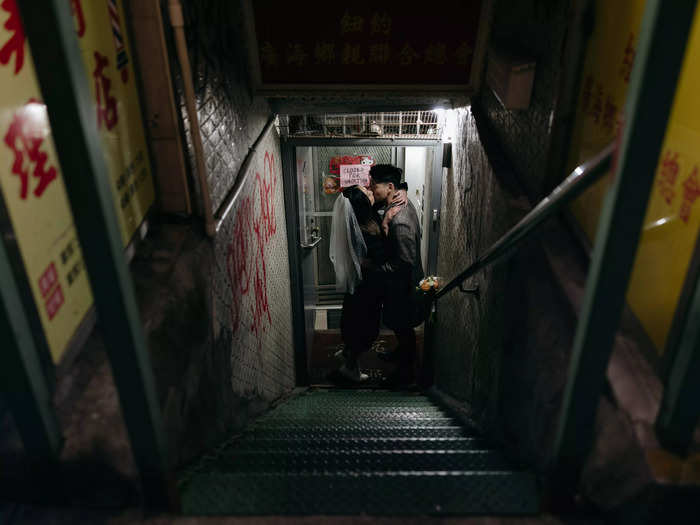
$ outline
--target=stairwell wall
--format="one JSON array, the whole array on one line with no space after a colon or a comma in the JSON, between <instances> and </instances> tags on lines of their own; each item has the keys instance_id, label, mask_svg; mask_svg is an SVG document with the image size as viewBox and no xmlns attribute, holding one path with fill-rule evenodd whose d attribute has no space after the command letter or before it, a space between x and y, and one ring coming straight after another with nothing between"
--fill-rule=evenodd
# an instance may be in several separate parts
<instances>
[{"instance_id":1,"label":"stairwell wall","mask_svg":"<svg viewBox=\"0 0 700 525\"><path fill-rule=\"evenodd\" d=\"M453 292L440 301L434 340L437 387L467 404L474 419L494 438L505 443L509 453L517 459L544 469L548 465L566 373L574 325L573 314L555 283L538 239L526 243L510 261L489 266L464 285L468 287L479 284L480 298ZM438 265L440 274L449 279L470 264L521 218L550 187L560 151L561 134L568 117L558 105L563 99L564 58L572 7L578 1L529 0L514 6L512 2L496 1L490 45L528 55L537 63L530 107L521 111L504 108L486 83L468 110L460 110L459 133L453 145L453 166L443 177L442 214Z\"/></svg>"},{"instance_id":2,"label":"stairwell wall","mask_svg":"<svg viewBox=\"0 0 700 525\"><path fill-rule=\"evenodd\" d=\"M482 86L479 103L497 135L507 159L521 172L524 190L531 200L538 200L551 189L553 181L561 180L561 173L550 173L557 163L551 161L557 156L557 142L560 124L565 126L570 116L562 113L560 103L563 97L562 84L564 76L566 36L569 29L572 5L582 0L528 0L513 2L498 0L495 7L490 43L509 52L524 55L536 62L534 82L529 107L523 110L510 110L503 107L490 88Z\"/></svg>"},{"instance_id":3,"label":"stairwell wall","mask_svg":"<svg viewBox=\"0 0 700 525\"><path fill-rule=\"evenodd\" d=\"M455 291L441 299L431 343L435 355L436 387L463 402L471 415L492 438L502 443L509 456L546 474L553 465L553 448L577 318L585 287L588 257L560 218L552 219L508 261L479 272L467 286L478 284L482 293L479 299ZM461 109L459 132L453 147L453 168L444 172L438 272L448 279L462 270L517 221L565 174L557 164L567 150L566 129L571 117L561 100L575 101L578 85L561 81L564 75L573 80L577 61L567 62L566 33L584 35L587 22L584 2L563 3L531 0L511 9L510 3L498 2L493 27L494 38L509 34L534 43L537 68L531 108L512 112L502 107L486 85L468 111ZM634 346L642 347L634 332L620 330L608 370L608 386L600 399L593 446L577 489L584 498L604 509L616 508L646 492L654 482L645 455L645 448L656 446L650 428L655 417L654 400L660 398L647 362ZM575 4L580 17L568 21L568 9Z\"/></svg>"},{"instance_id":4,"label":"stairwell wall","mask_svg":"<svg viewBox=\"0 0 700 525\"><path fill-rule=\"evenodd\" d=\"M274 127L258 146L240 195L214 239L205 238L198 227L187 230L174 262L174 268L168 279L169 295L164 313L152 306L155 320L148 333L167 430L172 439L175 463L183 463L235 432L295 386L289 271L279 136ZM200 131L202 138L213 212L217 210L233 186L245 158L272 114L266 100L252 96L249 84L239 2L182 0ZM196 167L179 66L172 46L171 60L189 162L190 182L201 215L201 189L197 185Z\"/></svg>"},{"instance_id":5,"label":"stairwell wall","mask_svg":"<svg viewBox=\"0 0 700 525\"><path fill-rule=\"evenodd\" d=\"M438 304L437 321L434 339L436 385L457 399L469 403L475 416L489 413L488 405L496 400L502 338L502 312L505 277L504 266L490 266L464 285L468 287L479 286L480 298L455 291L442 298ZM438 273L447 282L468 265L504 233L508 224L506 209L506 192L495 176L479 137L474 116L469 108L459 108L458 113L458 133L453 145L453 165L443 174L440 243L438 257Z\"/></svg>"},{"instance_id":6,"label":"stairwell wall","mask_svg":"<svg viewBox=\"0 0 700 525\"><path fill-rule=\"evenodd\" d=\"M489 266L465 283L465 287L479 286L479 297L454 291L440 299L431 344L434 354L436 387L464 404L473 420L495 440L502 442L512 458L545 470L549 463L564 386L574 326L573 313L555 283L538 238L525 243L510 260ZM444 172L438 274L449 280L471 263L529 211L530 206L518 184L517 175L502 149L485 116L477 108L459 109L459 130L453 148L453 167Z\"/></svg>"}]
</instances>

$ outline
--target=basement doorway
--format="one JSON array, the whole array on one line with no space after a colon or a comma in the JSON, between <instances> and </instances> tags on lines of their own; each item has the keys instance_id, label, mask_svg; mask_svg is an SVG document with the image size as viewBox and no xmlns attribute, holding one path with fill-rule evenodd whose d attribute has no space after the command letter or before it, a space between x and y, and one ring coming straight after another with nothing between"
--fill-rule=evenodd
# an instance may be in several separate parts
<instances>
[{"instance_id":1,"label":"basement doorway","mask_svg":"<svg viewBox=\"0 0 700 525\"><path fill-rule=\"evenodd\" d=\"M294 316L297 329L304 332L305 358L309 385L329 385L328 375L340 365L338 354L342 349L340 330L343 294L336 290L335 273L329 256L332 209L338 194L340 166L344 164L393 164L403 170L403 178L408 186L408 195L418 214L422 229L421 257L425 274L436 274L439 229L443 150L441 135L442 114L438 111L417 111L411 112L313 117L305 116L296 123L289 117L280 119L286 181L293 182L295 192L289 192L287 212L295 214L298 237L297 264L292 261L303 295L303 314ZM370 375L370 384L375 384L393 367L377 358L376 351L391 350L396 346L395 334L382 324L380 334L372 349L360 358L360 369ZM423 326L416 329L420 360L423 346ZM398 127L390 124L401 120L401 135ZM366 136L378 132L383 136ZM300 309L302 301L295 301Z\"/></svg>"}]
</instances>

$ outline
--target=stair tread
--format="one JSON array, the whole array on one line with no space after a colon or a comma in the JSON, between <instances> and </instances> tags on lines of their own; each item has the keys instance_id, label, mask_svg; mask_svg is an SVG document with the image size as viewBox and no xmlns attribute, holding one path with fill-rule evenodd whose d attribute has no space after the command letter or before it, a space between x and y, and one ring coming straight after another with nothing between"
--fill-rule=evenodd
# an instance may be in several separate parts
<instances>
[{"instance_id":1,"label":"stair tread","mask_svg":"<svg viewBox=\"0 0 700 525\"><path fill-rule=\"evenodd\" d=\"M265 416L267 418L295 414L311 414L317 417L321 417L341 413L346 416L367 417L374 415L393 415L411 417L446 417L446 413L436 407L419 408L411 407L354 407L350 408L338 406L321 408L317 407L281 407L274 410Z\"/></svg>"},{"instance_id":2,"label":"stair tread","mask_svg":"<svg viewBox=\"0 0 700 525\"><path fill-rule=\"evenodd\" d=\"M523 514L534 513L538 510L535 477L529 473L506 471L490 472L454 471L435 473L418 472L324 473L205 473L194 476L183 493L182 501L184 513L253 515L276 514L358 514L363 513L379 515L440 514Z\"/></svg>"},{"instance_id":3,"label":"stair tread","mask_svg":"<svg viewBox=\"0 0 700 525\"><path fill-rule=\"evenodd\" d=\"M327 437L346 437L350 438L367 437L449 437L474 436L473 432L466 428L458 426L430 427L404 427L371 428L365 427L341 427L318 429L306 429L302 427L274 427L264 428L260 427L248 430L244 435L264 436L268 438L300 438L313 439Z\"/></svg>"},{"instance_id":4,"label":"stair tread","mask_svg":"<svg viewBox=\"0 0 700 525\"><path fill-rule=\"evenodd\" d=\"M356 409L379 409L383 408L409 410L417 410L428 409L439 410L441 408L431 403L394 400L381 400L371 401L358 399L357 402L349 402L346 400L337 399L339 400L310 401L292 402L288 404L281 405L277 408L296 408L298 407L324 409L330 410L339 407L350 407Z\"/></svg>"},{"instance_id":5,"label":"stair tread","mask_svg":"<svg viewBox=\"0 0 700 525\"><path fill-rule=\"evenodd\" d=\"M260 421L253 424L251 428L276 428L280 427L295 428L323 429L328 428L345 428L349 429L356 428L374 429L387 428L396 428L413 427L417 428L432 427L441 427L458 426L459 422L451 418L438 418L388 419L384 421L374 421L376 422L364 421L358 422L356 418L345 418L339 417L330 419L304 418L278 418Z\"/></svg>"},{"instance_id":6,"label":"stair tread","mask_svg":"<svg viewBox=\"0 0 700 525\"><path fill-rule=\"evenodd\" d=\"M313 478L317 477L324 478L355 479L359 477L364 478L418 478L425 477L433 479L464 477L479 477L494 476L500 479L513 476L535 477L530 471L505 468L485 470L479 469L428 471L407 470L399 471L322 472L318 473L294 472L285 473L275 472L234 472L230 471L224 472L203 472L195 474L192 479L204 476L227 477L245 479L252 477L277 478L294 477L298 479Z\"/></svg>"},{"instance_id":7,"label":"stair tread","mask_svg":"<svg viewBox=\"0 0 700 525\"><path fill-rule=\"evenodd\" d=\"M432 411L428 412L418 411L398 411L382 410L350 411L339 408L332 411L319 411L311 409L288 411L273 412L258 419L258 421L262 420L283 419L304 419L327 420L343 419L354 420L372 420L372 418L405 419L405 420L416 419L453 419L443 412Z\"/></svg>"},{"instance_id":8,"label":"stair tread","mask_svg":"<svg viewBox=\"0 0 700 525\"><path fill-rule=\"evenodd\" d=\"M364 398L325 398L323 399L317 399L297 400L279 405L278 407L296 407L300 406L323 407L329 408L334 407L361 408L367 408L380 407L406 409L416 408L419 409L440 409L444 408L430 401L420 400L381 398L366 399Z\"/></svg>"},{"instance_id":9,"label":"stair tread","mask_svg":"<svg viewBox=\"0 0 700 525\"><path fill-rule=\"evenodd\" d=\"M466 437L384 438L379 437L357 438L340 438L300 439L296 438L284 439L241 439L233 446L237 449L242 450L258 449L277 450L296 450L304 448L313 448L317 450L330 449L355 449L364 450L405 449L416 450L439 449L445 450L450 449L485 449L484 442L481 438Z\"/></svg>"},{"instance_id":10,"label":"stair tread","mask_svg":"<svg viewBox=\"0 0 700 525\"><path fill-rule=\"evenodd\" d=\"M425 471L498 470L513 468L498 452L491 450L452 451L448 450L432 451L359 451L325 450L284 452L266 451L245 451L235 450L218 458L211 468L220 470L267 472L274 471L290 472L311 471L357 472L362 471Z\"/></svg>"},{"instance_id":11,"label":"stair tread","mask_svg":"<svg viewBox=\"0 0 700 525\"><path fill-rule=\"evenodd\" d=\"M535 477L531 472L519 470L506 459L499 449L488 446L478 433L425 396L414 393L370 390L313 390L287 401L257 420L235 441L228 443L190 469L180 487L183 510L186 514L209 515L311 515L368 515L529 514L537 512L539 502Z\"/></svg>"}]
</instances>

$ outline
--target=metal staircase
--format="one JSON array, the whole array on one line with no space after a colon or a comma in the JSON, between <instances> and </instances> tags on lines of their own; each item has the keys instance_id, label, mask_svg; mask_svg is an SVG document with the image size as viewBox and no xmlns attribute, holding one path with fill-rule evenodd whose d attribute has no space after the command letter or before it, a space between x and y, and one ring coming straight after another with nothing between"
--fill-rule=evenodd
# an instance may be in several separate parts
<instances>
[{"instance_id":1,"label":"metal staircase","mask_svg":"<svg viewBox=\"0 0 700 525\"><path fill-rule=\"evenodd\" d=\"M514 468L498 451L488 446L477 434L425 396L412 393L362 390L314 390L301 395L279 406L258 420L241 436L226 443L183 474L180 484L183 513L190 515L356 515L402 515L530 514L538 512L538 496L534 474Z\"/></svg>"}]
</instances>

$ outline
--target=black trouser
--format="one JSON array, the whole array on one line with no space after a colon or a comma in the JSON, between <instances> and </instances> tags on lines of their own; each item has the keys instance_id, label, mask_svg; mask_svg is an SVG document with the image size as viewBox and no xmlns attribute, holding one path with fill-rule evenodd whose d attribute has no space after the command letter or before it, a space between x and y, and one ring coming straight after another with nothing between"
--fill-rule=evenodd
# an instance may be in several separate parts
<instances>
[{"instance_id":1,"label":"black trouser","mask_svg":"<svg viewBox=\"0 0 700 525\"><path fill-rule=\"evenodd\" d=\"M417 353L415 331L412 325L414 311L413 296L410 283L406 284L394 281L388 286L384 303L384 323L393 330L397 338L398 348L396 349L400 374L412 376Z\"/></svg>"},{"instance_id":2,"label":"black trouser","mask_svg":"<svg viewBox=\"0 0 700 525\"><path fill-rule=\"evenodd\" d=\"M381 288L371 281L362 281L356 289L354 294L345 294L341 319L341 333L344 345L343 354L348 366L355 366L358 355L369 350L379 333L381 310Z\"/></svg>"},{"instance_id":3,"label":"black trouser","mask_svg":"<svg viewBox=\"0 0 700 525\"><path fill-rule=\"evenodd\" d=\"M412 368L415 362L417 350L416 343L416 337L414 328L409 326L404 328L394 329L398 342L398 346L397 351L399 352L398 361L400 367L405 368Z\"/></svg>"}]
</instances>

